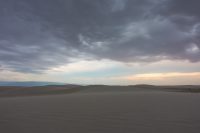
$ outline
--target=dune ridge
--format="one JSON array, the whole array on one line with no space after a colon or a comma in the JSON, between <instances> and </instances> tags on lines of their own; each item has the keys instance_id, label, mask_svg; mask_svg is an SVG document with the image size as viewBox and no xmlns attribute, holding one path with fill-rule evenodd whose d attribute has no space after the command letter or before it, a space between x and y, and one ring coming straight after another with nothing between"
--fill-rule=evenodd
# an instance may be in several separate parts
<instances>
[{"instance_id":1,"label":"dune ridge","mask_svg":"<svg viewBox=\"0 0 200 133\"><path fill-rule=\"evenodd\" d=\"M83 93L100 93L104 92L104 93L108 92L112 93L119 92L126 92L139 91L143 91L147 92L152 91L172 92L182 92L195 93L199 93L200 91L200 86L196 85L190 85L164 86L144 85L138 85L122 86L118 86L98 85L89 85L85 86L77 85L48 85L44 86L25 87L19 86L0 86L0 97L9 97L26 96L45 95L65 94L78 93L76 92Z\"/></svg>"}]
</instances>

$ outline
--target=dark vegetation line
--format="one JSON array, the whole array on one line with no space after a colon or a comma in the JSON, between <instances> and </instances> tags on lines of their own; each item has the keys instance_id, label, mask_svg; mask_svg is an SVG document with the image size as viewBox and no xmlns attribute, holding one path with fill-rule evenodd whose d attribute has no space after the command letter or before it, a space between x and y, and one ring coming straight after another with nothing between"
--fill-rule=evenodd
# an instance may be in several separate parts
<instances>
[{"instance_id":1,"label":"dark vegetation line","mask_svg":"<svg viewBox=\"0 0 200 133\"><path fill-rule=\"evenodd\" d=\"M195 93L200 93L200 86L184 85L186 86L160 86L146 85L142 85L122 86L117 86L97 85L90 85L86 86L72 85L50 85L46 86L28 87L1 86L0 89L0 97L9 97L28 96L36 96L49 95L68 94L79 92L89 93L92 92L98 93L103 92L125 92L144 91L153 91L172 92L176 92Z\"/></svg>"}]
</instances>

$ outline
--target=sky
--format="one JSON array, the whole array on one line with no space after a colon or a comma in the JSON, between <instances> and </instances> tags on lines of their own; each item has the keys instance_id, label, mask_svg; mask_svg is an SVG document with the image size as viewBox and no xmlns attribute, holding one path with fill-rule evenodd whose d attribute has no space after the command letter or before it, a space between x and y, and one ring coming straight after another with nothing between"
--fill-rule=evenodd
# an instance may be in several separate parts
<instances>
[{"instance_id":1,"label":"sky","mask_svg":"<svg viewBox=\"0 0 200 133\"><path fill-rule=\"evenodd\" d=\"M98 84L121 85L145 84L166 85L170 85L199 84L200 78L200 0L0 0L0 81L46 81L70 83L81 84Z\"/></svg>"}]
</instances>

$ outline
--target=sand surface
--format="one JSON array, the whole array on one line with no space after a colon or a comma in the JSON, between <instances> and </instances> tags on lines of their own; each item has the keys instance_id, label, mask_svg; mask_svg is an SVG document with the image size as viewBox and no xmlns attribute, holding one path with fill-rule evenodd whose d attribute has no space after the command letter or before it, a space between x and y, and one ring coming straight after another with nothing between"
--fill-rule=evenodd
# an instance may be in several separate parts
<instances>
[{"instance_id":1,"label":"sand surface","mask_svg":"<svg viewBox=\"0 0 200 133\"><path fill-rule=\"evenodd\" d=\"M127 91L123 92L119 91L111 93L112 91L101 93L97 91L90 93L86 91L69 94L59 95L31 96L27 97L8 97L0 98L0 132L3 133L200 133L200 94L192 93L166 92L158 91Z\"/></svg>"}]
</instances>

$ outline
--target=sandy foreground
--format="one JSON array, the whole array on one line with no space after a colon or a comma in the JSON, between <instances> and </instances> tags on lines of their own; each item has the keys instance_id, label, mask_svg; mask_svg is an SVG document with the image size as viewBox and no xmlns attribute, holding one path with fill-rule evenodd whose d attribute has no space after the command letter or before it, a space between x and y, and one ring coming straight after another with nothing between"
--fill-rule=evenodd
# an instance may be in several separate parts
<instances>
[{"instance_id":1,"label":"sandy foreground","mask_svg":"<svg viewBox=\"0 0 200 133\"><path fill-rule=\"evenodd\" d=\"M97 87L93 86L88 89L84 88L83 90L79 89L71 90L61 95L27 95L27 91L24 95L19 95L18 90L6 92L0 88L0 133L200 133L200 93L196 93L171 91L164 91L157 89L135 89L134 91L130 88L124 91L119 87L107 89L101 85ZM52 93L55 94L60 94L63 90L59 93Z\"/></svg>"}]
</instances>

